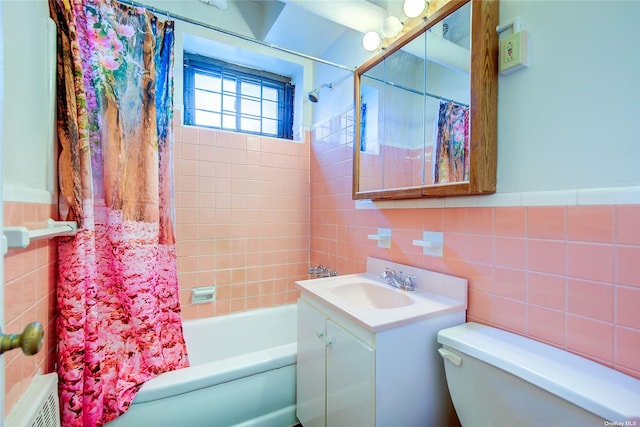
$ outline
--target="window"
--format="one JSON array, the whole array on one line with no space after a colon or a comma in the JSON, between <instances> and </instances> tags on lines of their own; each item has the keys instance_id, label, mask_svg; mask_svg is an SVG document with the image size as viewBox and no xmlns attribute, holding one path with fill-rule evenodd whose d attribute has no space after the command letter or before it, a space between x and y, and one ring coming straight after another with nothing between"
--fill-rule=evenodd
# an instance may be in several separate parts
<instances>
[{"instance_id":1,"label":"window","mask_svg":"<svg viewBox=\"0 0 640 427\"><path fill-rule=\"evenodd\" d=\"M290 78L229 63L185 52L184 67L184 90L185 124L209 127L218 129L271 136L288 139L293 139L293 100L294 88Z\"/></svg>"}]
</instances>

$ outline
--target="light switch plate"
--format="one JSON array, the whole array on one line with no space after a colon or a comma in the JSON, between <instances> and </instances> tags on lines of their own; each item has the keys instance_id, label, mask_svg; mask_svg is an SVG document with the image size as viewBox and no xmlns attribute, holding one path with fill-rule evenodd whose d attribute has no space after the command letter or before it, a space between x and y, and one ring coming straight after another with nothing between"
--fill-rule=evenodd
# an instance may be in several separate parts
<instances>
[{"instance_id":1,"label":"light switch plate","mask_svg":"<svg viewBox=\"0 0 640 427\"><path fill-rule=\"evenodd\" d=\"M528 39L525 31L520 31L500 39L500 73L504 75L509 74L515 71L523 69L528 66L527 49Z\"/></svg>"}]
</instances>

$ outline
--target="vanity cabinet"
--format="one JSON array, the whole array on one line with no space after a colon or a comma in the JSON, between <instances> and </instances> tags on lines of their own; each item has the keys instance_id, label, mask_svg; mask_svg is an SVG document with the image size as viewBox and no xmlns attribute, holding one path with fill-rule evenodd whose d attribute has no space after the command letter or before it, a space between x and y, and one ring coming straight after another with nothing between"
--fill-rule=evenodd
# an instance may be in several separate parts
<instances>
[{"instance_id":1,"label":"vanity cabinet","mask_svg":"<svg viewBox=\"0 0 640 427\"><path fill-rule=\"evenodd\" d=\"M297 412L298 418L305 427L344 426L374 426L373 410L374 406L374 348L357 338L323 313L301 299L298 303L298 357Z\"/></svg>"},{"instance_id":2,"label":"vanity cabinet","mask_svg":"<svg viewBox=\"0 0 640 427\"><path fill-rule=\"evenodd\" d=\"M457 420L448 393L441 360L437 353L436 333L441 329L464 322L464 310L379 331L371 331L330 305L303 292L298 304L297 406L297 416L304 427L373 426L428 426L457 425Z\"/></svg>"}]
</instances>

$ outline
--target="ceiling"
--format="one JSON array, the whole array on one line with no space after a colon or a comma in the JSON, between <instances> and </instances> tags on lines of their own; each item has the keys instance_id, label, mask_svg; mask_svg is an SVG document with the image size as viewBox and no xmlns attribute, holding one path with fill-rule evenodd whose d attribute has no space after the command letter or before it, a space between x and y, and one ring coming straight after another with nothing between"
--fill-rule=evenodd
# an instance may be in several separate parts
<instances>
[{"instance_id":1,"label":"ceiling","mask_svg":"<svg viewBox=\"0 0 640 427\"><path fill-rule=\"evenodd\" d=\"M389 15L393 14L401 19L405 18L402 12L402 0L251 0L263 8L263 33L255 35L264 42L323 59L327 49L347 32L358 32L363 34L368 31L375 30L379 31L385 18Z\"/></svg>"}]
</instances>

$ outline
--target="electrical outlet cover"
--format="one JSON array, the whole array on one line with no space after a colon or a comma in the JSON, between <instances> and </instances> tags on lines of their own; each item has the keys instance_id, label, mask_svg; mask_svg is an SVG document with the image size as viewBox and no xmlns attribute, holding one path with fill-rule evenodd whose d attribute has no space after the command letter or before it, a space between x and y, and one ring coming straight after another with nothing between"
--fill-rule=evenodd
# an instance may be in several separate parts
<instances>
[{"instance_id":1,"label":"electrical outlet cover","mask_svg":"<svg viewBox=\"0 0 640 427\"><path fill-rule=\"evenodd\" d=\"M505 37L500 40L500 70L501 74L508 74L527 67L528 66L527 57L527 35L525 31L520 31Z\"/></svg>"}]
</instances>

